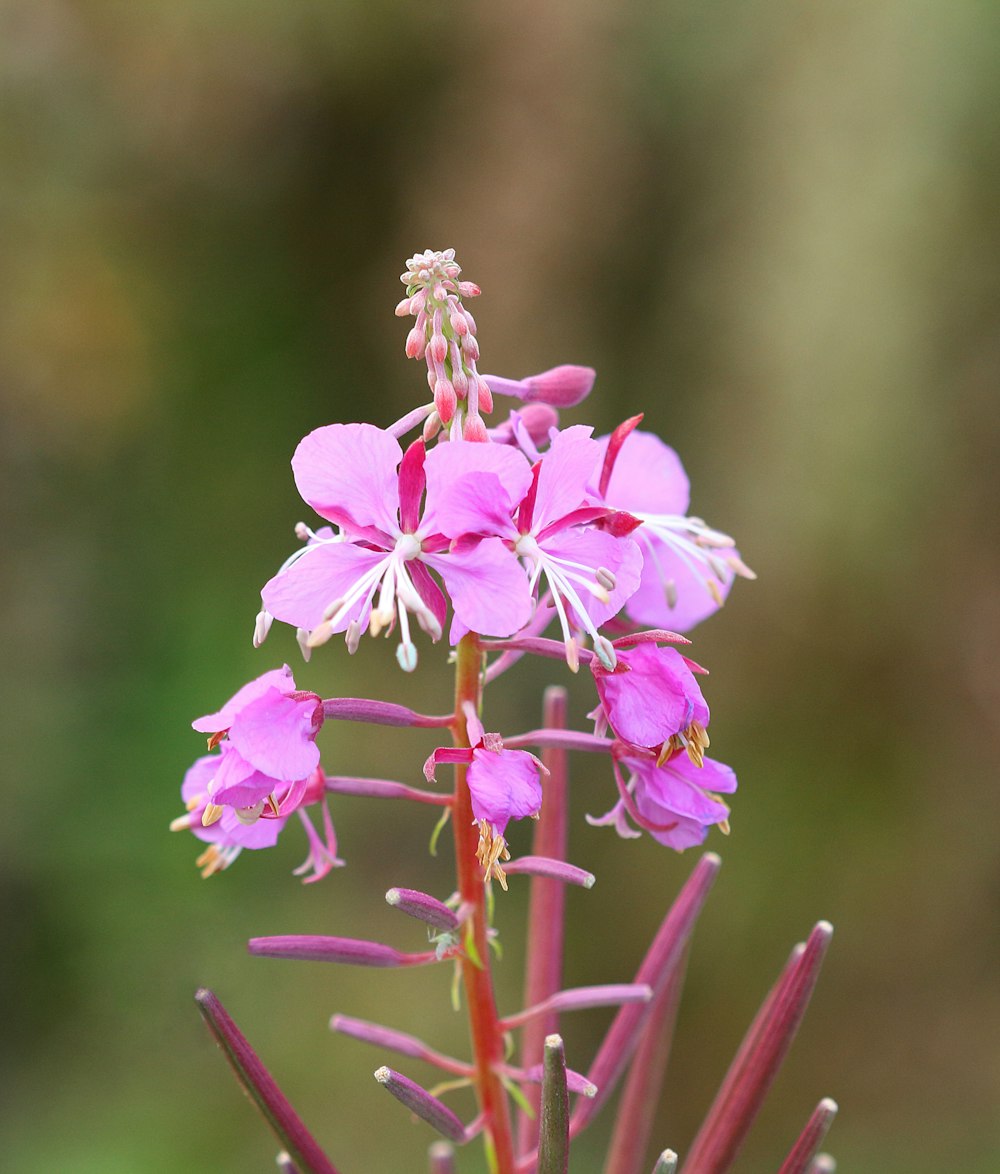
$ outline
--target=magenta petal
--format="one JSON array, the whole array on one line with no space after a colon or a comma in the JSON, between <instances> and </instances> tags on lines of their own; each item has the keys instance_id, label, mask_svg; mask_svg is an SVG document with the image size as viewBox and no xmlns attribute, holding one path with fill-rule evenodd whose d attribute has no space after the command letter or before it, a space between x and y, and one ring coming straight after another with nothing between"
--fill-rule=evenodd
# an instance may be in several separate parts
<instances>
[{"instance_id":1,"label":"magenta petal","mask_svg":"<svg viewBox=\"0 0 1000 1174\"><path fill-rule=\"evenodd\" d=\"M690 485L681 461L674 450L653 433L634 431L626 439L615 463L605 496L606 501L615 509L653 514L686 514L689 505ZM600 438L600 462L607 448L608 438Z\"/></svg>"},{"instance_id":2,"label":"magenta petal","mask_svg":"<svg viewBox=\"0 0 1000 1174\"><path fill-rule=\"evenodd\" d=\"M472 800L473 813L476 819L489 821L501 835L509 820L537 814L541 807L542 791L537 762L531 754L515 750L492 751L476 748L467 773L467 780Z\"/></svg>"},{"instance_id":3,"label":"magenta petal","mask_svg":"<svg viewBox=\"0 0 1000 1174\"><path fill-rule=\"evenodd\" d=\"M699 720L695 709L707 712L697 681L682 657L675 649L644 644L619 654L619 672L607 673L596 664L595 683L610 724L621 739L642 747L655 747L687 728L692 720Z\"/></svg>"},{"instance_id":4,"label":"magenta petal","mask_svg":"<svg viewBox=\"0 0 1000 1174\"><path fill-rule=\"evenodd\" d=\"M209 787L209 796L212 802L218 805L240 808L252 807L268 796L279 782L275 777L262 774L244 760L237 750L228 743L223 743L216 773Z\"/></svg>"},{"instance_id":5,"label":"magenta petal","mask_svg":"<svg viewBox=\"0 0 1000 1174\"><path fill-rule=\"evenodd\" d=\"M659 768L649 760L625 760L637 779L636 799L648 798L662 808L682 817L692 819L705 824L719 823L728 816L728 808L722 803L714 800L706 793L725 773L729 777L722 780L731 790L735 788L736 783L734 773L722 763L713 763L710 770L708 759L704 768L697 767L684 755L679 755Z\"/></svg>"},{"instance_id":6,"label":"magenta petal","mask_svg":"<svg viewBox=\"0 0 1000 1174\"><path fill-rule=\"evenodd\" d=\"M317 698L296 699L272 689L243 709L229 730L229 740L243 758L257 770L279 780L297 780L305 778L318 766L320 755L314 740L318 727L316 712L319 705Z\"/></svg>"},{"instance_id":7,"label":"magenta petal","mask_svg":"<svg viewBox=\"0 0 1000 1174\"><path fill-rule=\"evenodd\" d=\"M280 669L271 670L245 685L217 712L200 718L193 722L192 726L196 731L210 734L228 730L238 713L248 704L273 688L283 692L293 692L296 686L290 668L286 665Z\"/></svg>"},{"instance_id":8,"label":"magenta petal","mask_svg":"<svg viewBox=\"0 0 1000 1174\"><path fill-rule=\"evenodd\" d=\"M443 632L447 613L447 602L443 592L431 575L426 565L418 559L412 559L407 562L406 569L421 600L431 611Z\"/></svg>"},{"instance_id":9,"label":"magenta petal","mask_svg":"<svg viewBox=\"0 0 1000 1174\"><path fill-rule=\"evenodd\" d=\"M558 433L542 460L533 515L533 528L535 532L560 519L583 504L588 497L588 487L601 456L599 444L591 438L593 429L577 424Z\"/></svg>"},{"instance_id":10,"label":"magenta petal","mask_svg":"<svg viewBox=\"0 0 1000 1174\"><path fill-rule=\"evenodd\" d=\"M398 484L396 471L402 456L402 450L397 440L388 433L369 424L335 424L316 429L300 441L292 460L296 484L304 500L321 516L341 526L374 526L390 534L397 533Z\"/></svg>"},{"instance_id":11,"label":"magenta petal","mask_svg":"<svg viewBox=\"0 0 1000 1174\"><path fill-rule=\"evenodd\" d=\"M524 496L531 482L531 467L519 450L507 445L454 442L438 445L428 454L425 468L427 480L426 506L422 530L427 533L437 531L453 539L467 533L514 535L511 513Z\"/></svg>"},{"instance_id":12,"label":"magenta petal","mask_svg":"<svg viewBox=\"0 0 1000 1174\"><path fill-rule=\"evenodd\" d=\"M187 804L202 797L207 796L209 786L216 773L219 763L219 757L213 754L199 757L185 774L181 789L182 800Z\"/></svg>"},{"instance_id":13,"label":"magenta petal","mask_svg":"<svg viewBox=\"0 0 1000 1174\"><path fill-rule=\"evenodd\" d=\"M456 618L466 629L484 635L503 637L511 635L527 623L533 612L527 577L516 557L499 538L487 538L472 549L462 554L425 555L423 559L441 575L452 602Z\"/></svg>"},{"instance_id":14,"label":"magenta petal","mask_svg":"<svg viewBox=\"0 0 1000 1174\"><path fill-rule=\"evenodd\" d=\"M279 620L310 631L320 624L328 607L348 594L360 579L388 557L385 553L366 549L347 542L312 546L289 567L272 578L260 592L266 609ZM350 620L356 620L363 626L368 620L370 591L365 593L345 615L336 627L337 631L345 630Z\"/></svg>"}]
</instances>

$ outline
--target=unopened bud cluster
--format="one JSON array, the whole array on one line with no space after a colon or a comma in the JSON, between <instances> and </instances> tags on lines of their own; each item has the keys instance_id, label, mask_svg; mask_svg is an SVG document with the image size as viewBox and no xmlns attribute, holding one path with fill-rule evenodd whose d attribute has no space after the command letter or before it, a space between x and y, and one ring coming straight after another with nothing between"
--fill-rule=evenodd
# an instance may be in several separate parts
<instances>
[{"instance_id":1,"label":"unopened bud cluster","mask_svg":"<svg viewBox=\"0 0 1000 1174\"><path fill-rule=\"evenodd\" d=\"M428 384L433 394L434 410L425 423L424 436L429 440L443 425L450 427L451 438L485 442L488 435L480 413L492 413L492 393L477 369L479 354L475 319L460 299L478 296L481 291L475 283L459 280L462 268L454 261L455 249L441 251L426 251L410 258L400 279L406 286L406 297L395 307L397 316L413 315L416 320L406 339L405 350L407 357L426 360Z\"/></svg>"}]
</instances>

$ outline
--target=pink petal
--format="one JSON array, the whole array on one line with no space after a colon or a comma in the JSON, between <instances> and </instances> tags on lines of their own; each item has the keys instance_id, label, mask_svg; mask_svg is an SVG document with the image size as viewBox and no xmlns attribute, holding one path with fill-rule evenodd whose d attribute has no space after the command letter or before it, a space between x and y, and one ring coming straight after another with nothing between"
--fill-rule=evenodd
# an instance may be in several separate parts
<instances>
[{"instance_id":1,"label":"pink petal","mask_svg":"<svg viewBox=\"0 0 1000 1174\"><path fill-rule=\"evenodd\" d=\"M388 433L369 424L335 424L315 429L300 442L292 459L292 466L297 487L304 500L321 516L341 526L375 526L388 534L397 535L398 484L396 471L402 456L402 450L397 440Z\"/></svg>"},{"instance_id":2,"label":"pink petal","mask_svg":"<svg viewBox=\"0 0 1000 1174\"><path fill-rule=\"evenodd\" d=\"M467 776L475 819L488 821L502 834L509 820L534 815L541 809L542 792L537 763L533 756L525 752L504 750L499 752L476 748Z\"/></svg>"},{"instance_id":3,"label":"pink petal","mask_svg":"<svg viewBox=\"0 0 1000 1174\"><path fill-rule=\"evenodd\" d=\"M421 530L426 533L439 532L456 539L465 533L514 536L511 514L531 484L531 467L519 450L505 445L452 442L438 445L428 454L426 463L427 489L426 506Z\"/></svg>"},{"instance_id":4,"label":"pink petal","mask_svg":"<svg viewBox=\"0 0 1000 1174\"><path fill-rule=\"evenodd\" d=\"M626 609L630 619L639 624L665 627L680 632L688 632L703 620L717 611L720 606L709 592L704 583L667 544L641 526L635 533L635 539L643 553L644 563L639 586L628 602ZM676 596L676 606L669 605L665 583L672 579ZM714 580L723 600L731 589L733 578L727 583ZM723 559L736 552L735 548L725 548L713 552ZM711 574L707 567L704 573Z\"/></svg>"},{"instance_id":5,"label":"pink petal","mask_svg":"<svg viewBox=\"0 0 1000 1174\"><path fill-rule=\"evenodd\" d=\"M259 771L278 780L292 781L306 778L318 766L320 756L314 738L319 726L316 715L319 703L317 698L298 699L286 696L273 689L243 709L229 731L229 741L246 761Z\"/></svg>"},{"instance_id":6,"label":"pink petal","mask_svg":"<svg viewBox=\"0 0 1000 1174\"><path fill-rule=\"evenodd\" d=\"M472 549L461 553L425 555L424 560L440 574L451 599L456 619L469 631L500 637L511 635L525 625L531 617L533 607L527 578L516 556L497 538L486 538Z\"/></svg>"},{"instance_id":7,"label":"pink petal","mask_svg":"<svg viewBox=\"0 0 1000 1174\"><path fill-rule=\"evenodd\" d=\"M558 433L542 460L531 530L536 533L546 526L559 520L586 502L588 495L588 485L592 480L601 458L600 446L591 438L592 428L577 424Z\"/></svg>"},{"instance_id":8,"label":"pink petal","mask_svg":"<svg viewBox=\"0 0 1000 1174\"><path fill-rule=\"evenodd\" d=\"M276 689L282 692L292 692L296 688L292 673L286 664L281 669L271 670L245 685L217 712L200 718L192 723L192 727L197 731L209 734L228 730L238 713L248 704L272 689Z\"/></svg>"},{"instance_id":9,"label":"pink petal","mask_svg":"<svg viewBox=\"0 0 1000 1174\"><path fill-rule=\"evenodd\" d=\"M595 683L611 725L620 738L640 747L655 747L685 729L703 711L707 714L697 681L681 655L674 648L662 648L652 644L644 644L619 654L619 672L605 673L595 659Z\"/></svg>"},{"instance_id":10,"label":"pink petal","mask_svg":"<svg viewBox=\"0 0 1000 1174\"><path fill-rule=\"evenodd\" d=\"M223 742L215 775L209 787L209 796L212 802L221 805L242 808L251 807L267 797L278 783L277 779L261 773L243 759L237 750L228 743Z\"/></svg>"},{"instance_id":11,"label":"pink petal","mask_svg":"<svg viewBox=\"0 0 1000 1174\"><path fill-rule=\"evenodd\" d=\"M388 557L384 552L372 551L347 542L317 545L312 547L289 567L272 578L264 587L261 594L265 607L277 618L296 627L311 630L319 625L327 608L338 600L343 599L360 578ZM363 626L368 620L367 595L356 603L337 625L336 631L345 630L350 620L355 619Z\"/></svg>"},{"instance_id":12,"label":"pink petal","mask_svg":"<svg viewBox=\"0 0 1000 1174\"><path fill-rule=\"evenodd\" d=\"M713 764L716 769L706 774L708 767L698 768L684 755L679 755L659 768L650 760L625 760L626 764L632 769L638 781L635 793L637 803L642 811L641 797L646 797L661 808L686 819L691 819L703 824L719 823L728 816L728 809L723 803L715 801L705 794L725 771L731 777L723 780L726 785L735 788L735 777L730 769L719 762Z\"/></svg>"},{"instance_id":13,"label":"pink petal","mask_svg":"<svg viewBox=\"0 0 1000 1174\"><path fill-rule=\"evenodd\" d=\"M635 431L625 441L615 463L605 496L607 503L616 509L654 514L686 514L690 497L689 481L679 458L674 450L653 433ZM600 454L594 475L595 485L608 441L607 437L599 439Z\"/></svg>"}]
</instances>

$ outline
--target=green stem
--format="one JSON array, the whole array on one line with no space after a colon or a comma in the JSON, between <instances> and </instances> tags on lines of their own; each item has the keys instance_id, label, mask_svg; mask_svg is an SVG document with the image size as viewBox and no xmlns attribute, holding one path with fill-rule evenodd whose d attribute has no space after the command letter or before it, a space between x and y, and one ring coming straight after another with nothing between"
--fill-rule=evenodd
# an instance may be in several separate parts
<instances>
[{"instance_id":1,"label":"green stem","mask_svg":"<svg viewBox=\"0 0 1000 1174\"><path fill-rule=\"evenodd\" d=\"M515 1156L508 1100L496 1069L503 1061L503 1037L499 1026L492 980L483 872L476 855L478 839L466 777L467 767L459 765L456 769L453 822L458 889L461 901L472 911L465 926L473 948L461 962L462 976L466 994L475 1071L474 1084L484 1119L488 1154L491 1150L496 1174L515 1174ZM470 701L478 712L481 699L482 654L474 634L467 634L457 648L455 715L452 730L455 746L469 747L463 704Z\"/></svg>"}]
</instances>

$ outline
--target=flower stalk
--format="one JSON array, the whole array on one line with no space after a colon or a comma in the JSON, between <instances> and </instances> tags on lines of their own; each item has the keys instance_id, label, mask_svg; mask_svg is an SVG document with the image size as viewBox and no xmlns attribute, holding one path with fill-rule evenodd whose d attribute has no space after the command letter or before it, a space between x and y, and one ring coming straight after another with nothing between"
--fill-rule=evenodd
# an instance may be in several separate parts
<instances>
[{"instance_id":1,"label":"flower stalk","mask_svg":"<svg viewBox=\"0 0 1000 1174\"><path fill-rule=\"evenodd\" d=\"M467 777L469 767L461 763L455 765L455 785L452 818L459 897L469 911L464 930L465 949L459 959L466 999L475 1072L474 1082L496 1174L513 1174L515 1166L514 1144L508 1098L497 1071L503 1060L503 1041L492 981L483 868L477 854L478 838ZM455 747L466 749L470 747L464 707L469 703L477 714L481 707L482 655L474 635L469 633L458 644L455 677L455 718L451 728Z\"/></svg>"}]
</instances>

